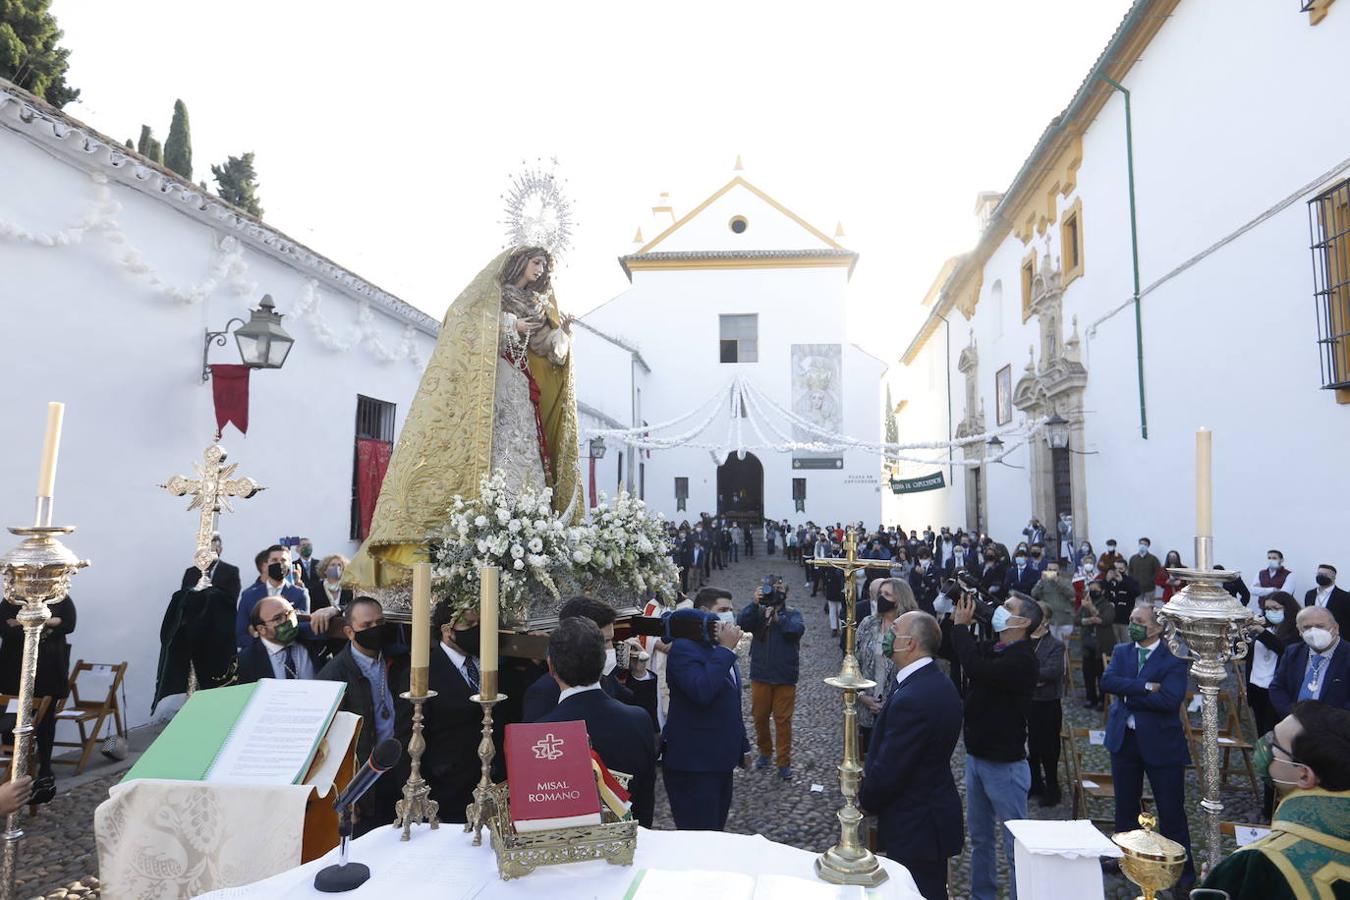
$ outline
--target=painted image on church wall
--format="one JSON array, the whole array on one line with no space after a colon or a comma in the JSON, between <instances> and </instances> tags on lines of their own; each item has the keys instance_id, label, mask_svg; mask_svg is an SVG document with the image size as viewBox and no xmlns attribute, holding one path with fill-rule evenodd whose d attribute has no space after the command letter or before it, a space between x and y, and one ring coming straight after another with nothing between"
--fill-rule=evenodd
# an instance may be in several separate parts
<instances>
[{"instance_id":1,"label":"painted image on church wall","mask_svg":"<svg viewBox=\"0 0 1350 900\"><path fill-rule=\"evenodd\" d=\"M792 409L795 414L823 432L834 434L843 434L842 361L842 346L838 344L794 344L791 348L790 376ZM794 451L793 468L842 468L842 457L838 452L818 453ZM793 439L804 442L818 440L820 435L794 424Z\"/></svg>"},{"instance_id":2,"label":"painted image on church wall","mask_svg":"<svg viewBox=\"0 0 1350 900\"><path fill-rule=\"evenodd\" d=\"M996 372L996 422L999 427L1008 424L1012 419L1011 382L1011 368L1009 364Z\"/></svg>"}]
</instances>

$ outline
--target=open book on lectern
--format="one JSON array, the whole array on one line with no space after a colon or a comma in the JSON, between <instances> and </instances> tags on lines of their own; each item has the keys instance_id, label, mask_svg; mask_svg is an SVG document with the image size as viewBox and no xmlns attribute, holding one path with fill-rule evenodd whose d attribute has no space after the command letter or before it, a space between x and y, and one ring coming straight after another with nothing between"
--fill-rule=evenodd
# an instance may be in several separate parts
<instances>
[{"instance_id":1,"label":"open book on lectern","mask_svg":"<svg viewBox=\"0 0 1350 900\"><path fill-rule=\"evenodd\" d=\"M261 785L301 784L338 710L346 685L336 681L262 679L256 683L195 691L122 781L146 778Z\"/></svg>"}]
</instances>

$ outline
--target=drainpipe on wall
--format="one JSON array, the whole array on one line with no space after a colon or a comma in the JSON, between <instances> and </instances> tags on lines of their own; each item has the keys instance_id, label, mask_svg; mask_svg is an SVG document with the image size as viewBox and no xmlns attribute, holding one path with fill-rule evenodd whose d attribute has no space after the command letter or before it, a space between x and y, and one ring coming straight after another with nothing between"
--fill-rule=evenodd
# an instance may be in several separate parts
<instances>
[{"instance_id":1,"label":"drainpipe on wall","mask_svg":"<svg viewBox=\"0 0 1350 900\"><path fill-rule=\"evenodd\" d=\"M1133 163L1131 103L1130 91L1115 80L1104 74L1097 75L1103 81L1122 94L1124 100L1129 207L1130 211L1130 229L1133 271L1133 303L1135 316L1140 425L1142 439L1148 440L1148 431L1145 392L1141 312L1140 301L1140 276L1138 251L1135 185Z\"/></svg>"}]
</instances>

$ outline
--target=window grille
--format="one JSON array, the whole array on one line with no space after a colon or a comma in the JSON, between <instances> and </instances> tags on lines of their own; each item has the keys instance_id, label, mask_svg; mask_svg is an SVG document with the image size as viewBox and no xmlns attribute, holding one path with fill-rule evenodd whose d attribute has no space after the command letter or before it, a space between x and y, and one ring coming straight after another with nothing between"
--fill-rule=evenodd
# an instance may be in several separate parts
<instances>
[{"instance_id":1,"label":"window grille","mask_svg":"<svg viewBox=\"0 0 1350 900\"><path fill-rule=\"evenodd\" d=\"M1350 403L1350 179L1341 182L1309 201L1310 221L1319 353L1323 388L1338 390L1338 400Z\"/></svg>"},{"instance_id":2,"label":"window grille","mask_svg":"<svg viewBox=\"0 0 1350 900\"><path fill-rule=\"evenodd\" d=\"M357 443L362 439L377 440L392 444L394 440L395 430L396 404L364 396L358 394L353 454L350 511L349 536L352 540L362 540L366 536L362 533L360 509L358 497L358 456Z\"/></svg>"}]
</instances>

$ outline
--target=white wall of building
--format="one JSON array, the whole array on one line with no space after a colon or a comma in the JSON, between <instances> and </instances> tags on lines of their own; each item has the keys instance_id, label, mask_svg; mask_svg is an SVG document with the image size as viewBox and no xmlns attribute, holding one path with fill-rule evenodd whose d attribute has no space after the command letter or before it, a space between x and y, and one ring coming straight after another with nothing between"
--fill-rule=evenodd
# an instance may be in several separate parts
<instances>
[{"instance_id":1,"label":"white wall of building","mask_svg":"<svg viewBox=\"0 0 1350 900\"><path fill-rule=\"evenodd\" d=\"M1227 567L1255 571L1270 546L1280 547L1305 588L1319 562L1346 562L1337 487L1345 482L1343 449L1350 440L1350 409L1320 387L1307 200L1350 174L1350 118L1335 113L1332 97L1314 86L1339 82L1344 48L1350 46L1350 16L1335 8L1316 28L1294 6L1249 2L1222 4L1183 0L1123 81L1131 92L1149 439L1140 438L1134 316L1130 306L1131 268L1123 102L1115 95L1084 133L1076 193L1058 199L1060 210L1082 199L1085 274L1068 286L1063 301L1064 338L1077 316L1087 380L1084 430L1087 497L1090 538L1098 548L1110 536L1130 548L1141 534L1151 536L1155 550L1177 549L1192 562L1194 429L1215 429L1214 492L1217 556ZM995 371L1010 364L1014 386L1027 362L1027 347L1041 344L1036 319L1021 323L1019 267L1029 249L1045 253L1043 237L1026 246L1010 234L984 266L980 303L971 322L953 310L950 368L958 422L964 409L956 357L974 333L980 354L979 385L989 427L994 427ZM990 469L986 504L992 533L1004 540L1016 538L1032 510L1029 472L996 465ZM937 494L949 523L964 524L964 482L958 475L956 486ZM911 395L922 392L918 360L898 374ZM997 322L990 293L996 280L1004 286L1003 316ZM1050 226L1051 254L1059 266L1058 225ZM942 351L940 326L923 351ZM930 428L940 427L935 406L925 414ZM1021 450L1006 462L1025 466L1028 454Z\"/></svg>"},{"instance_id":2,"label":"white wall of building","mask_svg":"<svg viewBox=\"0 0 1350 900\"><path fill-rule=\"evenodd\" d=\"M640 356L611 337L582 323L573 325L573 365L578 397L580 461L583 471L582 485L588 490L591 482L589 447L592 429L630 428L640 424L649 374ZM624 441L612 437L605 439L605 455L595 461L594 477L597 495L602 492L611 497L616 496L621 487L636 496L642 493L645 457Z\"/></svg>"},{"instance_id":3,"label":"white wall of building","mask_svg":"<svg viewBox=\"0 0 1350 900\"><path fill-rule=\"evenodd\" d=\"M257 287L238 294L225 279L199 304L183 304L158 295L144 279L119 266L122 251L97 232L76 244L47 248L0 237L0 356L8 392L6 438L0 450L0 505L6 525L30 522L47 400L67 403L56 488L56 522L79 526L65 543L93 564L75 577L70 591L78 609L78 627L71 637L73 657L98 662L131 661L127 678L128 717L132 725L148 720L163 612L194 552L198 515L159 487L172 474L192 475L215 431L211 385L200 382L204 330L247 315L264 293L271 293L296 344L282 370L252 372L248 436L227 425L223 443L239 470L267 487L220 518L225 560L239 566L245 586L254 579L253 554L284 535L309 535L320 554L355 551L349 532L355 413L358 393L395 403L400 428L434 343L432 321L417 313L400 319L374 303L374 335L389 351L401 345L405 326L416 321L416 358L381 363L368 341L347 351L325 350L310 321L293 316L307 281L320 273L278 259L245 241L243 278ZM55 232L88 214L95 196L89 171L102 171L106 152L71 158L37 138L0 108L0 218L38 232ZM112 189L122 232L166 282L186 286L207 281L214 239L227 231L180 212L181 200L156 197L122 184L114 172ZM358 332L358 296L321 279L322 317L339 339ZM212 347L211 362L240 362L232 336L227 347Z\"/></svg>"}]
</instances>

